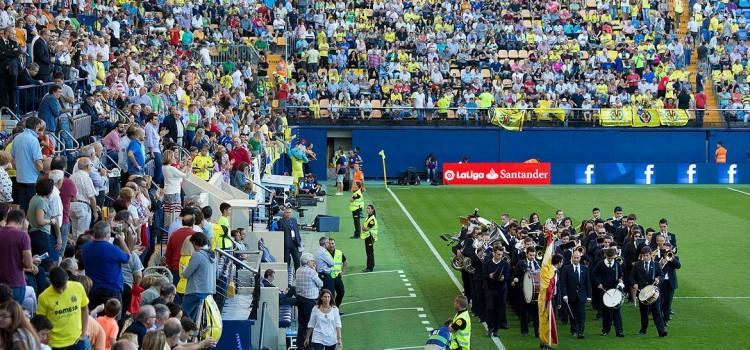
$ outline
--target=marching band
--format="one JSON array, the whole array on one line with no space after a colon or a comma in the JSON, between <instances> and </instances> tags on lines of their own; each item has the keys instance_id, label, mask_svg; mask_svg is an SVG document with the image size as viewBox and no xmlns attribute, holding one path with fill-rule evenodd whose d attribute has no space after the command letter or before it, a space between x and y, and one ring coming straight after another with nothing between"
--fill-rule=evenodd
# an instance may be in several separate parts
<instances>
[{"instance_id":1,"label":"marching band","mask_svg":"<svg viewBox=\"0 0 750 350\"><path fill-rule=\"evenodd\" d=\"M441 236L453 249L452 267L461 271L465 294L471 305L470 311L488 325L488 336L497 337L499 330L508 328L506 304L519 316L521 336L529 336L529 321L533 323L535 336L539 336L539 322L537 301L539 290L539 273L546 242L543 230L552 231L555 254L563 257L563 267L556 271L555 312L560 321L569 324L571 335L581 339L585 338L586 304L595 310L597 320L601 320L601 336L608 336L613 325L616 337L625 337L620 309L627 303L632 303L639 308L641 322L639 334L646 335L651 315L659 337L667 336L667 325L672 316L671 304L677 284L677 271L681 266L677 251L677 240L675 234L669 232L667 219L660 219L658 230L639 225L635 214L623 215L622 207L615 207L613 217L602 220L599 207L592 210L592 218L585 220L576 228L562 210L557 211L555 217L542 224L536 212L518 221L503 213L499 224L480 216L477 208L471 215L460 217L461 229L457 234L447 234Z\"/></svg>"}]
</instances>

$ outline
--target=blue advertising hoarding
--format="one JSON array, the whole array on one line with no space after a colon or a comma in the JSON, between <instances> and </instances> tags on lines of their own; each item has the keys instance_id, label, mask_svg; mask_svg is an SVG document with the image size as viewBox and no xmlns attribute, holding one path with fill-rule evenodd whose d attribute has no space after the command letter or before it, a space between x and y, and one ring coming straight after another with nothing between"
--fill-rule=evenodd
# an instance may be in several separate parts
<instances>
[{"instance_id":1,"label":"blue advertising hoarding","mask_svg":"<svg viewBox=\"0 0 750 350\"><path fill-rule=\"evenodd\" d=\"M604 184L634 184L645 185L668 184L746 184L750 183L750 163L728 163L724 164L704 163L582 163L578 164L562 163L552 163L552 184L579 184L583 185Z\"/></svg>"}]
</instances>

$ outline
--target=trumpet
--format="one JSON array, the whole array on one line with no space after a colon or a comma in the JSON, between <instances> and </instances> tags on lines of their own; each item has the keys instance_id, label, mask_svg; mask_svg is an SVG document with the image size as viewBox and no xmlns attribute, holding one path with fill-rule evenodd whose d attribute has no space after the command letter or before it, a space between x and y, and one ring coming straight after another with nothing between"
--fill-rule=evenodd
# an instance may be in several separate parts
<instances>
[{"instance_id":1,"label":"trumpet","mask_svg":"<svg viewBox=\"0 0 750 350\"><path fill-rule=\"evenodd\" d=\"M621 256L619 255L615 257L614 260L616 262L621 266L624 264L624 258Z\"/></svg>"}]
</instances>

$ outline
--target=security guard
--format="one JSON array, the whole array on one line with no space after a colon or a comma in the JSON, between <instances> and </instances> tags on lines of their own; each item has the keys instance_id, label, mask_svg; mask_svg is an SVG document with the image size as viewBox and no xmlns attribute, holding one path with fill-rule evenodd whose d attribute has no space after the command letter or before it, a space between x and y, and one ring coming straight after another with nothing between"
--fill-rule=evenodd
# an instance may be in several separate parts
<instances>
[{"instance_id":1,"label":"security guard","mask_svg":"<svg viewBox=\"0 0 750 350\"><path fill-rule=\"evenodd\" d=\"M340 308L345 292L342 276L346 266L346 258L341 250L336 249L335 238L329 238L328 243L328 254L332 257L334 264L331 268L330 276L333 280L335 292L335 305Z\"/></svg>"},{"instance_id":2,"label":"security guard","mask_svg":"<svg viewBox=\"0 0 750 350\"><path fill-rule=\"evenodd\" d=\"M361 237L365 242L365 248L367 259L366 267L362 272L372 272L375 264L374 255L374 244L378 239L378 227L374 205L368 205L367 210L368 216L362 226L362 233Z\"/></svg>"},{"instance_id":3,"label":"security guard","mask_svg":"<svg viewBox=\"0 0 750 350\"><path fill-rule=\"evenodd\" d=\"M349 238L356 239L360 239L361 233L360 218L364 204L364 199L363 194L360 187L356 184L352 184L352 195L350 200L349 209L352 213L353 222L355 230L353 236Z\"/></svg>"},{"instance_id":4,"label":"security guard","mask_svg":"<svg viewBox=\"0 0 750 350\"><path fill-rule=\"evenodd\" d=\"M454 300L454 309L456 310L456 314L453 318L449 326L449 328L452 334L452 338L450 342L450 349L457 349L468 350L470 349L471 327L471 319L467 309L468 305L468 300L464 295L459 295Z\"/></svg>"}]
</instances>

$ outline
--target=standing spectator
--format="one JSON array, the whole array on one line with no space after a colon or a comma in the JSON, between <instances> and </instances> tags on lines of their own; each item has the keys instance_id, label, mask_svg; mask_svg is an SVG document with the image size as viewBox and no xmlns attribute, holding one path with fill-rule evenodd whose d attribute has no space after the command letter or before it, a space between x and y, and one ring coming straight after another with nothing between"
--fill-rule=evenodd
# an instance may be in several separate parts
<instances>
[{"instance_id":1,"label":"standing spectator","mask_svg":"<svg viewBox=\"0 0 750 350\"><path fill-rule=\"evenodd\" d=\"M302 242L296 219L292 218L291 208L286 207L283 211L283 218L279 222L279 227L284 233L284 262L288 264L290 263L290 255L295 271L300 267L300 247L302 247Z\"/></svg>"},{"instance_id":2,"label":"standing spectator","mask_svg":"<svg viewBox=\"0 0 750 350\"><path fill-rule=\"evenodd\" d=\"M145 137L145 133L143 129L137 128L133 135L127 148L127 166L129 175L138 175L143 176L145 173L145 151L143 143Z\"/></svg>"},{"instance_id":3,"label":"standing spectator","mask_svg":"<svg viewBox=\"0 0 750 350\"><path fill-rule=\"evenodd\" d=\"M702 127L705 113L706 101L706 95L702 90L698 90L698 91L694 96L694 101L696 112L695 111L696 120L696 124L698 127Z\"/></svg>"},{"instance_id":4,"label":"standing spectator","mask_svg":"<svg viewBox=\"0 0 750 350\"><path fill-rule=\"evenodd\" d=\"M193 245L195 251L191 257L189 264L184 270L182 274L187 280L187 284L183 304L183 309L186 315L196 321L197 319L200 304L210 295L216 293L216 268L215 253L210 250L208 238L201 232L196 232L190 237L190 241Z\"/></svg>"},{"instance_id":5,"label":"standing spectator","mask_svg":"<svg viewBox=\"0 0 750 350\"><path fill-rule=\"evenodd\" d=\"M5 219L5 226L0 228L0 236L3 240L3 244L0 245L0 283L6 284L12 289L14 299L19 303L23 303L25 297L26 283L24 272L25 269L33 273L39 272L33 262L31 248L31 242L29 236L25 231L25 216L22 210L11 210L7 215Z\"/></svg>"},{"instance_id":6,"label":"standing spectator","mask_svg":"<svg viewBox=\"0 0 750 350\"><path fill-rule=\"evenodd\" d=\"M434 155L431 153L427 158L425 162L426 169L427 173L427 182L428 184L435 180L436 178L437 160L436 160Z\"/></svg>"},{"instance_id":7,"label":"standing spectator","mask_svg":"<svg viewBox=\"0 0 750 350\"><path fill-rule=\"evenodd\" d=\"M83 286L79 282L70 281L67 272L58 266L50 271L49 277L51 286L42 292L39 297L37 314L45 316L52 323L52 328L49 334L49 345L54 349L77 350L84 350L88 348L88 341L86 333L89 320L89 310L88 306L89 300Z\"/></svg>"},{"instance_id":8,"label":"standing spectator","mask_svg":"<svg viewBox=\"0 0 750 350\"><path fill-rule=\"evenodd\" d=\"M128 263L130 259L130 252L126 244L122 232L117 232L114 238L114 242L117 246L110 242L111 234L110 224L104 221L100 221L95 224L92 231L94 240L84 245L81 254L82 259L86 268L86 275L92 279L93 285L89 294L91 298L91 304L92 308L105 303L110 299L116 299L121 303L124 281L123 277L122 264Z\"/></svg>"},{"instance_id":9,"label":"standing spectator","mask_svg":"<svg viewBox=\"0 0 750 350\"><path fill-rule=\"evenodd\" d=\"M320 290L323 285L323 281L318 276L316 269L315 257L311 253L306 253L300 257L302 266L296 270L295 286L298 310L299 310L298 323L297 344L306 344L307 332L308 325L310 321L312 311L319 296Z\"/></svg>"},{"instance_id":10,"label":"standing spectator","mask_svg":"<svg viewBox=\"0 0 750 350\"><path fill-rule=\"evenodd\" d=\"M0 28L0 107L7 107L15 111L17 81L19 73L20 67L19 57L23 54L23 50L18 45L15 39L15 32L12 25L5 28Z\"/></svg>"},{"instance_id":11,"label":"standing spectator","mask_svg":"<svg viewBox=\"0 0 750 350\"><path fill-rule=\"evenodd\" d=\"M117 341L117 337L119 332L119 327L116 318L120 313L121 309L121 303L116 299L109 299L104 305L104 314L96 318L97 323L101 326L104 331L106 338L105 348L108 350L112 348L113 344Z\"/></svg>"},{"instance_id":12,"label":"standing spectator","mask_svg":"<svg viewBox=\"0 0 750 350\"><path fill-rule=\"evenodd\" d=\"M163 185L162 160L162 156L160 147L162 134L159 131L159 119L157 113L152 113L148 115L145 128L145 146L146 150L154 161L153 181L159 185ZM166 129L161 132L166 135Z\"/></svg>"},{"instance_id":13,"label":"standing spectator","mask_svg":"<svg viewBox=\"0 0 750 350\"><path fill-rule=\"evenodd\" d=\"M32 50L31 61L39 66L39 71L36 76L36 78L45 82L51 81L51 76L52 68L51 70L53 56L51 53L48 43L49 37L49 29L43 27L40 31L38 36L34 37L31 42Z\"/></svg>"},{"instance_id":14,"label":"standing spectator","mask_svg":"<svg viewBox=\"0 0 750 350\"><path fill-rule=\"evenodd\" d=\"M39 337L29 322L20 304L15 301L9 301L0 306L0 329L3 334L2 340L5 344L5 349L34 350L41 350L42 348Z\"/></svg>"},{"instance_id":15,"label":"standing spectator","mask_svg":"<svg viewBox=\"0 0 750 350\"><path fill-rule=\"evenodd\" d=\"M342 347L342 338L341 331L342 325L339 310L333 302L331 292L324 288L320 293L317 304L312 310L308 326L304 345L307 347L311 345L312 349L317 350L335 350Z\"/></svg>"},{"instance_id":16,"label":"standing spectator","mask_svg":"<svg viewBox=\"0 0 750 350\"><path fill-rule=\"evenodd\" d=\"M3 150L4 151L0 151L0 203L5 203L9 204L13 202L13 196L12 198L13 188L13 184L11 179L6 169L10 167L12 160L9 153Z\"/></svg>"},{"instance_id":17,"label":"standing spectator","mask_svg":"<svg viewBox=\"0 0 750 350\"><path fill-rule=\"evenodd\" d=\"M125 130L125 125L122 121L115 122L115 127L102 139L102 143L106 149L107 155L113 159L117 159L118 157L117 152L118 154L120 143L120 139L124 136Z\"/></svg>"},{"instance_id":18,"label":"standing spectator","mask_svg":"<svg viewBox=\"0 0 750 350\"><path fill-rule=\"evenodd\" d=\"M56 237L51 234L51 227L55 222L56 219L50 217L49 197L54 187L53 180L49 179L40 179L36 186L36 195L30 200L27 215L29 226L29 236L31 241L32 253L36 255L42 255L46 253L50 253L50 250L60 248L60 237ZM45 279L44 268L36 275L37 291L43 291L47 286L47 282ZM51 259L47 258L42 261L45 266L51 263Z\"/></svg>"},{"instance_id":19,"label":"standing spectator","mask_svg":"<svg viewBox=\"0 0 750 350\"><path fill-rule=\"evenodd\" d=\"M77 190L74 182L71 178L64 177L61 185L59 188L59 194L62 205L62 216L60 225L60 238L62 243L58 252L60 256L64 255L65 243L69 240L71 229L71 223L70 212L72 201L77 197ZM67 160L63 157L57 157L52 159L50 166L51 172L56 171L64 174L64 170L67 165Z\"/></svg>"},{"instance_id":20,"label":"standing spectator","mask_svg":"<svg viewBox=\"0 0 750 350\"><path fill-rule=\"evenodd\" d=\"M89 229L92 221L97 219L97 213L98 209L96 203L97 192L89 173L92 166L91 160L86 157L80 157L71 177L75 185L77 195L72 203L70 208L71 224L73 237L77 237L84 232Z\"/></svg>"},{"instance_id":21,"label":"standing spectator","mask_svg":"<svg viewBox=\"0 0 750 350\"><path fill-rule=\"evenodd\" d=\"M34 117L29 117L24 121L25 130L14 138L10 154L15 163L16 175L16 191L13 196L15 203L19 205L21 209L27 210L29 206L29 202L34 195L36 183L40 173L43 169L41 147L37 135L45 130L41 119Z\"/></svg>"},{"instance_id":22,"label":"standing spectator","mask_svg":"<svg viewBox=\"0 0 750 350\"><path fill-rule=\"evenodd\" d=\"M62 107L60 103L60 99L62 96L62 88L57 85L53 85L48 92L42 99L39 105L38 112L39 117L44 121L48 131L54 133L57 131L58 122L63 111Z\"/></svg>"},{"instance_id":23,"label":"standing spectator","mask_svg":"<svg viewBox=\"0 0 750 350\"><path fill-rule=\"evenodd\" d=\"M186 166L181 170L175 166L178 165L175 152L171 150L165 150L162 162L162 169L164 177L164 195L162 200L164 211L164 222L168 227L177 219L177 215L181 210L181 185L183 180L187 177L190 167Z\"/></svg>"}]
</instances>

